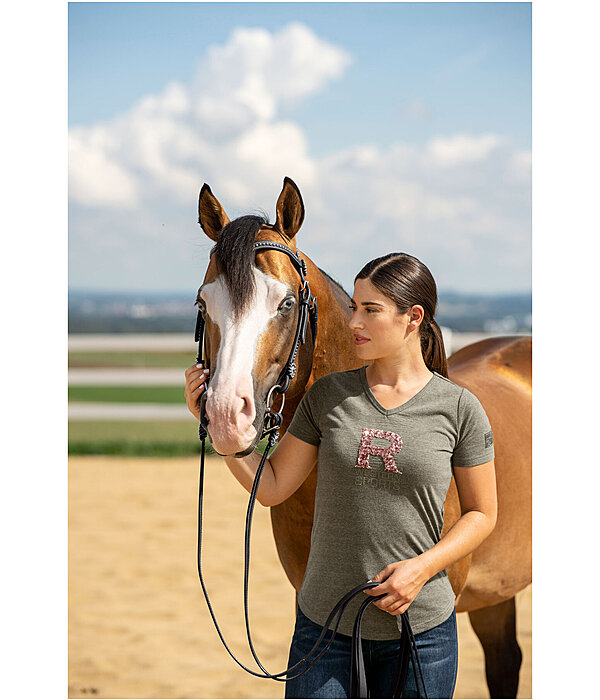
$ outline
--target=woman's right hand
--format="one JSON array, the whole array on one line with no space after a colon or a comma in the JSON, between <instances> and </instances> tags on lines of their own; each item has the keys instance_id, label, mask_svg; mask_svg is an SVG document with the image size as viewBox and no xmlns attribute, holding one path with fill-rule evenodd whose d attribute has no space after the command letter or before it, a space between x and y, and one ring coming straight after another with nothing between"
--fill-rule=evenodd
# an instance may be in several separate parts
<instances>
[{"instance_id":1,"label":"woman's right hand","mask_svg":"<svg viewBox=\"0 0 600 700\"><path fill-rule=\"evenodd\" d=\"M205 389L205 382L210 370L204 368L204 363L200 362L189 367L185 372L186 381L185 386L184 395L188 409L195 416L197 420L200 420L200 410L198 404L199 399L202 393Z\"/></svg>"}]
</instances>

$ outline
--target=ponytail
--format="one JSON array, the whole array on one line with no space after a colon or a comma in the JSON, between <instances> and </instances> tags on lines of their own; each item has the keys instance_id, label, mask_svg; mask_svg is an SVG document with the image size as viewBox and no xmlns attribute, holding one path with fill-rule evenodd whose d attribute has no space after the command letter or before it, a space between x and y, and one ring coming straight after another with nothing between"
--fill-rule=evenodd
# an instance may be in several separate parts
<instances>
[{"instance_id":1,"label":"ponytail","mask_svg":"<svg viewBox=\"0 0 600 700\"><path fill-rule=\"evenodd\" d=\"M421 324L422 329L420 338L423 358L426 365L430 371L434 371L447 378L448 376L446 353L442 333L440 328L436 321L433 319L425 324Z\"/></svg>"}]
</instances>

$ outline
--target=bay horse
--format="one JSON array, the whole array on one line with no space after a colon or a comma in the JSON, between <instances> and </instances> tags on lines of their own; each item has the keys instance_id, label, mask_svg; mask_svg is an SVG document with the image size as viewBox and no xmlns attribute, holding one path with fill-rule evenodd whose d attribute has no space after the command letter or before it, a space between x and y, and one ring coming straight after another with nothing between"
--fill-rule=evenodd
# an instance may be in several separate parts
<instances>
[{"instance_id":1,"label":"bay horse","mask_svg":"<svg viewBox=\"0 0 600 700\"><path fill-rule=\"evenodd\" d=\"M218 454L249 454L258 444L267 397L289 355L298 318L298 274L286 254L270 249L254 251L255 241L268 240L284 244L305 259L311 292L318 300L319 318L314 351L311 337L301 346L296 359L297 371L286 393L280 436L284 435L301 398L312 383L327 373L357 368L364 364L355 354L352 334L348 326L350 297L341 286L297 247L297 235L304 219L304 207L299 188L287 176L276 204L276 221L271 225L265 217L243 216L231 221L207 184L202 187L198 203L199 224L215 245L197 298L205 317L205 360L212 373L208 388L201 396L200 407L209 419L208 434ZM466 611L484 650L487 680L491 697L516 698L522 654L516 639L515 595L531 582L531 337L495 337L464 347L448 359L449 379L477 395L490 420L494 435L498 498L498 518L495 530L475 552L447 569L456 598L456 611ZM308 559L317 473L317 465L299 489L284 502L271 508L272 528L280 561L292 586L299 592ZM443 535L462 514L453 479L445 501Z\"/></svg>"}]
</instances>

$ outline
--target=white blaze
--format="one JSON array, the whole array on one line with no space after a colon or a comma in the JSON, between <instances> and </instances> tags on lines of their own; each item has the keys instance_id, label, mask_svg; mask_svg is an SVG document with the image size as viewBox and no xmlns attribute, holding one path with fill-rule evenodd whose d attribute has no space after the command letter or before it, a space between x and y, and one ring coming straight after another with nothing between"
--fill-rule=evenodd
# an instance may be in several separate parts
<instances>
[{"instance_id":1,"label":"white blaze","mask_svg":"<svg viewBox=\"0 0 600 700\"><path fill-rule=\"evenodd\" d=\"M231 300L223 275L203 287L200 295L206 306L207 313L220 330L221 339L216 361L216 374L210 377L207 400L210 405L210 413L226 423L234 420L241 407L241 397L246 397L250 399L254 411L250 423L254 420L255 414L253 395L252 371L254 365L257 342L272 318L276 317L278 307L288 292L288 287L283 283L266 274L257 268L253 269L256 286L256 294L247 312L234 324Z\"/></svg>"}]
</instances>

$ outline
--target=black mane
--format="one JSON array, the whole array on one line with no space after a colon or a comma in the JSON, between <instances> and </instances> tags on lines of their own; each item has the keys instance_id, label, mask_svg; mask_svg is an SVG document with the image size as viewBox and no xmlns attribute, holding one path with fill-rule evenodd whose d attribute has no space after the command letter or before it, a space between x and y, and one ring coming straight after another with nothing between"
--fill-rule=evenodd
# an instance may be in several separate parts
<instances>
[{"instance_id":1,"label":"black mane","mask_svg":"<svg viewBox=\"0 0 600 700\"><path fill-rule=\"evenodd\" d=\"M220 234L217 242L211 251L215 256L218 268L224 276L233 306L233 313L234 321L240 318L252 303L256 292L253 270L255 266L254 242L259 231L265 226L270 226L267 215L246 215L233 220L224 227ZM323 275L349 299L350 297L341 285L322 269L318 268Z\"/></svg>"},{"instance_id":2,"label":"black mane","mask_svg":"<svg viewBox=\"0 0 600 700\"><path fill-rule=\"evenodd\" d=\"M254 251L254 243L259 230L270 223L266 216L246 215L233 220L224 227L213 249L219 270L223 273L233 306L234 321L240 318L253 301L256 291L253 271L255 258Z\"/></svg>"},{"instance_id":3,"label":"black mane","mask_svg":"<svg viewBox=\"0 0 600 700\"><path fill-rule=\"evenodd\" d=\"M325 271L322 268L318 267L319 271L336 287L350 300L351 296L349 295L341 284Z\"/></svg>"}]
</instances>

